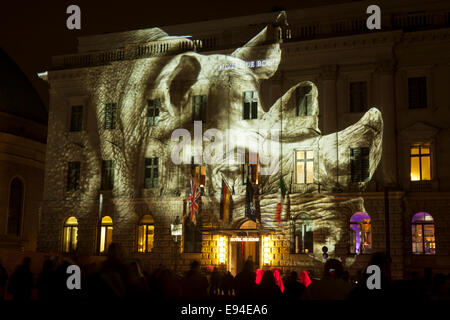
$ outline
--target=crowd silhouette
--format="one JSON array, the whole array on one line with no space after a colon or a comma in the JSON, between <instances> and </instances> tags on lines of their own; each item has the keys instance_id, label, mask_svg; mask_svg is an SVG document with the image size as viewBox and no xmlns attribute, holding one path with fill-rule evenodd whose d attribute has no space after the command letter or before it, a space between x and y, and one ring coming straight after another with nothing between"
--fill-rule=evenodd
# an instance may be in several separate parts
<instances>
[{"instance_id":1,"label":"crowd silhouette","mask_svg":"<svg viewBox=\"0 0 450 320\"><path fill-rule=\"evenodd\" d=\"M373 254L370 263L381 267L381 290L369 290L366 284L368 274L362 270L356 278L351 278L339 260L329 258L324 265L322 277L311 279L305 269L299 273L294 270L282 274L279 269L267 270L255 269L254 264L251 260L247 260L242 269L235 277L228 271L216 267L211 271L203 270L198 261L193 261L188 271L182 275L161 265L150 273L144 270L139 259L126 259L119 244L114 243L109 246L107 258L100 264L92 263L81 266L81 290L68 290L66 283L68 277L67 266L78 263L69 257L50 257L44 261L40 274L35 277L30 269L31 259L26 257L10 276L0 262L0 300L5 299L6 290L14 301L27 301L33 299L32 290L37 291L37 301L51 301L69 299L83 299L90 300L114 298L114 297L140 299L156 302L175 301L220 301L224 300L245 301L267 301L295 303L310 300L347 300L362 301L368 299L387 301L393 299L404 299L425 301L450 300L449 292L450 276L438 273L433 276L431 269L426 269L423 278L414 273L408 280L392 281L389 276L386 256L381 253Z\"/></svg>"}]
</instances>

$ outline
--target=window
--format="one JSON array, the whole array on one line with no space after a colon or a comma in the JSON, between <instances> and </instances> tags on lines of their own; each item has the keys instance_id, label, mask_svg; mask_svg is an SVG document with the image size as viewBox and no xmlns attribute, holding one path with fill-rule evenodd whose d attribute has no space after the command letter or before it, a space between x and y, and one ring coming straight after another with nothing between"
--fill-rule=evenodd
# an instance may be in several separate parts
<instances>
[{"instance_id":1,"label":"window","mask_svg":"<svg viewBox=\"0 0 450 320\"><path fill-rule=\"evenodd\" d=\"M291 245L291 253L313 253L313 220L309 215L305 214L299 214L293 222L292 238Z\"/></svg>"},{"instance_id":2,"label":"window","mask_svg":"<svg viewBox=\"0 0 450 320\"><path fill-rule=\"evenodd\" d=\"M351 82L350 85L350 112L363 112L367 110L368 103L367 100L367 83L364 81L361 81L357 82Z\"/></svg>"},{"instance_id":3,"label":"window","mask_svg":"<svg viewBox=\"0 0 450 320\"><path fill-rule=\"evenodd\" d=\"M67 219L64 224L63 231L63 250L61 250L65 253L69 253L75 251L77 248L77 238L78 226L78 222L76 218L72 216Z\"/></svg>"},{"instance_id":4,"label":"window","mask_svg":"<svg viewBox=\"0 0 450 320\"><path fill-rule=\"evenodd\" d=\"M295 151L295 155L296 157L295 161L296 165L295 175L296 179L296 183L301 184L307 184L314 183L314 151Z\"/></svg>"},{"instance_id":5,"label":"window","mask_svg":"<svg viewBox=\"0 0 450 320\"><path fill-rule=\"evenodd\" d=\"M102 190L112 190L114 186L114 182L115 164L114 160L103 160L102 165L101 187Z\"/></svg>"},{"instance_id":6,"label":"window","mask_svg":"<svg viewBox=\"0 0 450 320\"><path fill-rule=\"evenodd\" d=\"M353 214L350 220L350 252L354 254L358 254L362 253L364 254L372 252L372 241L371 224L371 220L369 215L363 212L360 212Z\"/></svg>"},{"instance_id":7,"label":"window","mask_svg":"<svg viewBox=\"0 0 450 320\"><path fill-rule=\"evenodd\" d=\"M410 159L411 167L410 171L411 177L411 181L416 181L431 180L431 155L429 146L423 146L419 145L417 146L412 146L410 150Z\"/></svg>"},{"instance_id":8,"label":"window","mask_svg":"<svg viewBox=\"0 0 450 320\"><path fill-rule=\"evenodd\" d=\"M138 225L138 252L145 253L151 252L153 248L154 244L154 230L155 230L153 217L150 215L144 215L141 219Z\"/></svg>"},{"instance_id":9,"label":"window","mask_svg":"<svg viewBox=\"0 0 450 320\"><path fill-rule=\"evenodd\" d=\"M362 148L352 148L350 151L350 156L351 178L351 182L366 182L369 177L369 148L364 147Z\"/></svg>"},{"instance_id":10,"label":"window","mask_svg":"<svg viewBox=\"0 0 450 320\"><path fill-rule=\"evenodd\" d=\"M296 93L296 116L311 116L312 114L312 86L302 86L297 88Z\"/></svg>"},{"instance_id":11,"label":"window","mask_svg":"<svg viewBox=\"0 0 450 320\"><path fill-rule=\"evenodd\" d=\"M247 177L249 178L250 182L254 184L258 184L259 180L258 169L259 171L258 164L258 154L254 152L250 152L246 149L245 158L245 164L242 165L242 183L245 185L247 181Z\"/></svg>"},{"instance_id":12,"label":"window","mask_svg":"<svg viewBox=\"0 0 450 320\"><path fill-rule=\"evenodd\" d=\"M253 119L257 119L257 118L258 96L257 91L246 91L244 92L243 113L243 118L244 120Z\"/></svg>"},{"instance_id":13,"label":"window","mask_svg":"<svg viewBox=\"0 0 450 320\"><path fill-rule=\"evenodd\" d=\"M83 109L83 106L72 106L71 109L70 127L70 131L73 132L78 132L82 130Z\"/></svg>"},{"instance_id":14,"label":"window","mask_svg":"<svg viewBox=\"0 0 450 320\"><path fill-rule=\"evenodd\" d=\"M409 103L407 108L412 109L427 108L427 88L426 77L414 77L412 78L408 78L408 101Z\"/></svg>"},{"instance_id":15,"label":"window","mask_svg":"<svg viewBox=\"0 0 450 320\"><path fill-rule=\"evenodd\" d=\"M186 218L184 228L185 226L184 247L184 252L187 253L197 253L201 252L202 244L201 219L197 219L197 225L194 225L191 220L187 219Z\"/></svg>"},{"instance_id":16,"label":"window","mask_svg":"<svg viewBox=\"0 0 450 320\"><path fill-rule=\"evenodd\" d=\"M104 129L110 130L116 128L116 117L117 107L115 103L109 103L105 105L105 110Z\"/></svg>"},{"instance_id":17,"label":"window","mask_svg":"<svg viewBox=\"0 0 450 320\"><path fill-rule=\"evenodd\" d=\"M148 100L147 111L147 126L157 126L159 123L159 119L161 104L160 99L154 99L152 100Z\"/></svg>"},{"instance_id":18,"label":"window","mask_svg":"<svg viewBox=\"0 0 450 320\"><path fill-rule=\"evenodd\" d=\"M149 188L157 188L158 186L158 179L159 175L158 168L158 159L159 158L156 157L152 158L145 158L145 173L144 184L144 188L148 189Z\"/></svg>"},{"instance_id":19,"label":"window","mask_svg":"<svg viewBox=\"0 0 450 320\"><path fill-rule=\"evenodd\" d=\"M67 191L74 191L79 190L80 184L80 162L68 162L67 184Z\"/></svg>"},{"instance_id":20,"label":"window","mask_svg":"<svg viewBox=\"0 0 450 320\"><path fill-rule=\"evenodd\" d=\"M100 253L106 253L112 241L113 222L111 218L112 217L106 216L102 218L101 222L99 250Z\"/></svg>"},{"instance_id":21,"label":"window","mask_svg":"<svg viewBox=\"0 0 450 320\"><path fill-rule=\"evenodd\" d=\"M197 95L193 97L193 121L201 121L205 122L206 120L206 95Z\"/></svg>"},{"instance_id":22,"label":"window","mask_svg":"<svg viewBox=\"0 0 450 320\"><path fill-rule=\"evenodd\" d=\"M436 247L435 246L435 233L434 220L432 216L428 213L424 212L418 212L413 216L412 221L412 254L421 254L434 255Z\"/></svg>"},{"instance_id":23,"label":"window","mask_svg":"<svg viewBox=\"0 0 450 320\"><path fill-rule=\"evenodd\" d=\"M7 234L10 235L20 236L21 232L22 222L23 202L23 198L24 188L22 181L18 178L14 178L11 183L10 186L9 202L8 213Z\"/></svg>"}]
</instances>

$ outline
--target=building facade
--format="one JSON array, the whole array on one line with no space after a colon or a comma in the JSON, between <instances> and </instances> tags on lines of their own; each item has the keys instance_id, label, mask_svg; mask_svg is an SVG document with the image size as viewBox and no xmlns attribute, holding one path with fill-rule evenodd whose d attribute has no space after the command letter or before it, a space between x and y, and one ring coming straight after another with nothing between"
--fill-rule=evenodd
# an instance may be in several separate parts
<instances>
[{"instance_id":1,"label":"building facade","mask_svg":"<svg viewBox=\"0 0 450 320\"><path fill-rule=\"evenodd\" d=\"M425 5L412 1L382 2L381 30L369 30L366 26L368 2L362 2L182 25L79 38L78 54L54 57L52 70L41 76L50 83L49 131L38 250L96 255L104 253L112 241L121 243L130 255L142 259L149 268L162 264L182 268L195 258L205 265L216 265L236 273L245 259L252 258L261 268L306 269L319 277L326 259L323 254L340 259L352 275L367 266L372 252L387 252L392 259L391 270L393 278L404 278L427 267L444 272L450 271L449 230L450 193L449 146L450 107L448 103L450 28L450 6L443 1L433 1ZM203 190L196 225L187 219L189 188L192 177L196 177ZM219 213L224 183L231 191L231 209L227 220ZM178 218L183 224L183 234L179 241L171 236L171 226ZM280 219L276 216L281 184L286 188Z\"/></svg>"},{"instance_id":2,"label":"building facade","mask_svg":"<svg viewBox=\"0 0 450 320\"><path fill-rule=\"evenodd\" d=\"M47 123L47 111L33 87L17 65L4 51L0 49L0 64L2 72L0 83L0 249L26 251L35 251L37 246L39 211L43 194L45 150Z\"/></svg>"}]
</instances>

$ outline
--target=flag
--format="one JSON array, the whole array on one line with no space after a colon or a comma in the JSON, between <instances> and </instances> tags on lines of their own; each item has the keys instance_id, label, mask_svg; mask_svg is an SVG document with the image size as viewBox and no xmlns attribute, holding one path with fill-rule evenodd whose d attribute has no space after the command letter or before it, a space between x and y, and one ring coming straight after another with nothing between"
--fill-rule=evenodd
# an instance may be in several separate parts
<instances>
[{"instance_id":1,"label":"flag","mask_svg":"<svg viewBox=\"0 0 450 320\"><path fill-rule=\"evenodd\" d=\"M223 224L224 226L228 219L230 210L231 198L231 191L227 184L226 183L222 177L222 189L220 207L220 217L222 221L222 226Z\"/></svg>"},{"instance_id":2,"label":"flag","mask_svg":"<svg viewBox=\"0 0 450 320\"><path fill-rule=\"evenodd\" d=\"M245 213L245 217L246 217L254 221L256 221L255 210L253 202L253 198L254 192L252 185L250 182L248 177L247 176L246 189L246 198Z\"/></svg>"},{"instance_id":3,"label":"flag","mask_svg":"<svg viewBox=\"0 0 450 320\"><path fill-rule=\"evenodd\" d=\"M200 190L198 184L198 180L196 180L194 184L192 180L190 182L189 207L188 219L190 219L194 225L196 225L198 208L199 208L199 202L201 194L200 195Z\"/></svg>"},{"instance_id":4,"label":"flag","mask_svg":"<svg viewBox=\"0 0 450 320\"><path fill-rule=\"evenodd\" d=\"M284 184L283 178L280 176L279 186L280 192L280 196L278 204L277 202L276 213L276 218L278 223L281 223L281 216L284 199L286 192L286 188Z\"/></svg>"}]
</instances>

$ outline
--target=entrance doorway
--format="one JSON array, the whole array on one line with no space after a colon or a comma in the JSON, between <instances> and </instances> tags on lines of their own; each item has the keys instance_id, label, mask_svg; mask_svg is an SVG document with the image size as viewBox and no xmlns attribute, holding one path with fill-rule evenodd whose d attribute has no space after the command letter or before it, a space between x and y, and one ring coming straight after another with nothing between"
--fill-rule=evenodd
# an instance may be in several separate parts
<instances>
[{"instance_id":1,"label":"entrance doorway","mask_svg":"<svg viewBox=\"0 0 450 320\"><path fill-rule=\"evenodd\" d=\"M235 243L237 253L236 260L236 265L237 273L243 269L245 263L249 258L253 261L255 269L259 268L259 254L260 248L259 246L260 242L253 242L244 241L240 242Z\"/></svg>"},{"instance_id":2,"label":"entrance doorway","mask_svg":"<svg viewBox=\"0 0 450 320\"><path fill-rule=\"evenodd\" d=\"M229 270L234 277L243 269L245 263L249 258L253 261L255 269L260 267L260 250L261 252L260 244L261 240L259 234L255 233L256 229L256 222L248 220L241 224L239 230L236 230L230 240L229 251Z\"/></svg>"}]
</instances>

